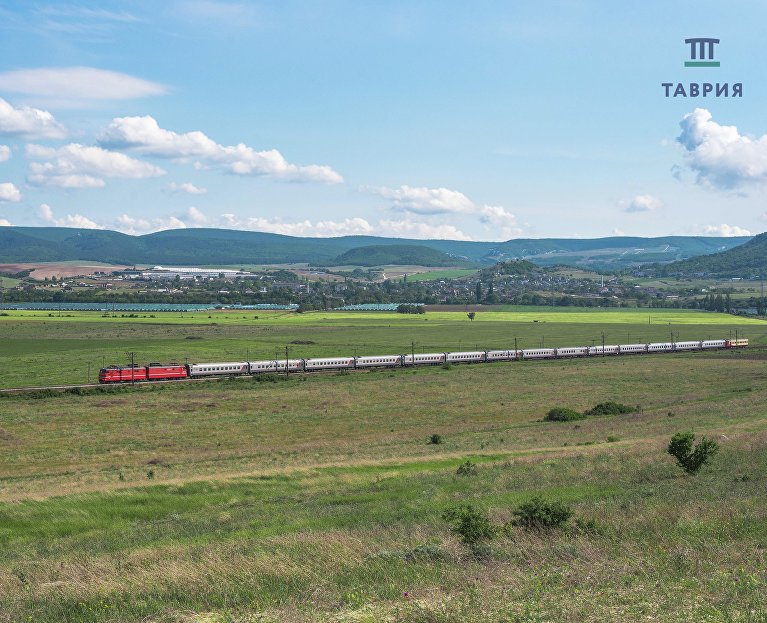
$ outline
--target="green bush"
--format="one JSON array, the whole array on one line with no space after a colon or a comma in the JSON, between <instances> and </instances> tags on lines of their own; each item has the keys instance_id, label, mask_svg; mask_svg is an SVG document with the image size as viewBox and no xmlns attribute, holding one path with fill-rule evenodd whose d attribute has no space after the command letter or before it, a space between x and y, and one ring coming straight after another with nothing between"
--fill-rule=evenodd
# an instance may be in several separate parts
<instances>
[{"instance_id":1,"label":"green bush","mask_svg":"<svg viewBox=\"0 0 767 623\"><path fill-rule=\"evenodd\" d=\"M429 444L437 445L442 444L442 436L439 434L432 434L430 437Z\"/></svg>"},{"instance_id":2,"label":"green bush","mask_svg":"<svg viewBox=\"0 0 767 623\"><path fill-rule=\"evenodd\" d=\"M676 458L678 465L684 469L688 474L696 474L704 464L708 463L719 450L719 446L717 442L704 436L697 445L693 447L695 436L693 432L679 432L674 435L671 440L667 449L668 453Z\"/></svg>"},{"instance_id":3,"label":"green bush","mask_svg":"<svg viewBox=\"0 0 767 623\"><path fill-rule=\"evenodd\" d=\"M485 511L477 509L471 505L467 504L459 504L451 507L445 510L442 515L443 519L451 524L451 531L458 535L463 543L472 546L487 540L494 538L497 529L491 523L489 517Z\"/></svg>"},{"instance_id":4,"label":"green bush","mask_svg":"<svg viewBox=\"0 0 767 623\"><path fill-rule=\"evenodd\" d=\"M612 401L606 401L608 402L603 402L596 405L591 409L585 412L583 414L587 416L596 415L613 415L631 413L635 411L635 409L624 404Z\"/></svg>"},{"instance_id":5,"label":"green bush","mask_svg":"<svg viewBox=\"0 0 767 623\"><path fill-rule=\"evenodd\" d=\"M564 407L555 407L548 412L544 419L547 421L572 421L584 419L584 415L572 409Z\"/></svg>"},{"instance_id":6,"label":"green bush","mask_svg":"<svg viewBox=\"0 0 767 623\"><path fill-rule=\"evenodd\" d=\"M459 466L456 471L456 475L464 476L475 475L477 472L476 464L469 460L467 460Z\"/></svg>"},{"instance_id":7,"label":"green bush","mask_svg":"<svg viewBox=\"0 0 767 623\"><path fill-rule=\"evenodd\" d=\"M515 517L512 524L529 528L536 528L541 529L546 528L559 527L566 523L573 515L573 511L569 506L559 502L548 502L539 496L536 496L523 504L513 512Z\"/></svg>"}]
</instances>

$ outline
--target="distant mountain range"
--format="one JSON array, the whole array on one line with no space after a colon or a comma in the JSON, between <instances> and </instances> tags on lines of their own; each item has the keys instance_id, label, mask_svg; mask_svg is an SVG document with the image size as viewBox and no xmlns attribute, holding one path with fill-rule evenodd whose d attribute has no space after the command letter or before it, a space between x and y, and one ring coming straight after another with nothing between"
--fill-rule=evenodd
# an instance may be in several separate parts
<instances>
[{"instance_id":1,"label":"distant mountain range","mask_svg":"<svg viewBox=\"0 0 767 623\"><path fill-rule=\"evenodd\" d=\"M763 233L734 248L722 252L671 263L656 268L659 275L678 275L693 276L702 274L726 277L734 277L747 278L767 274L767 233Z\"/></svg>"},{"instance_id":2,"label":"distant mountain range","mask_svg":"<svg viewBox=\"0 0 767 623\"><path fill-rule=\"evenodd\" d=\"M613 270L654 262L669 262L727 250L749 241L749 237L722 238L673 236L656 238L614 237L591 239L521 239L504 242L478 242L439 240L413 240L364 236L349 236L329 238L305 238L258 232L200 228L163 231L140 236L133 236L106 230L38 227L0 227L0 263L82 260L121 264L214 265L305 263L326 265L352 249L373 246L418 246L433 249L461 261L489 264L511 259L527 259L541 265L565 264L600 270ZM406 259L389 254L391 260ZM387 263L412 263L392 261Z\"/></svg>"}]
</instances>

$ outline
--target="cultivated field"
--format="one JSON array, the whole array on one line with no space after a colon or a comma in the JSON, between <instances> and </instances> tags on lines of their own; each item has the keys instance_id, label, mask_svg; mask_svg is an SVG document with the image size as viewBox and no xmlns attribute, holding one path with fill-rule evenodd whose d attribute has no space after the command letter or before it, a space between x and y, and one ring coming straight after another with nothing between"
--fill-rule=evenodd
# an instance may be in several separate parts
<instances>
[{"instance_id":1,"label":"cultivated field","mask_svg":"<svg viewBox=\"0 0 767 623\"><path fill-rule=\"evenodd\" d=\"M211 382L0 397L0 621L120 621L233 623L237 621L438 623L578 621L767 622L767 508L767 352L756 350L512 363ZM287 338L317 342L294 348L334 349L360 341L377 348L407 343L412 333L424 340L495 340L516 332L527 342L543 337L574 344L604 330L617 339L644 326L643 337L663 339L670 320L674 331L725 335L733 318L711 314L657 316L659 325L614 320L621 312L572 315L573 322L544 322L541 309L467 321L453 315L426 314L430 321L393 315L275 315L252 323L230 313L164 323L159 319L0 317L3 380L14 361L30 374L48 361L85 361L89 347L119 350L138 344L157 356L184 345L215 355L272 339L266 349ZM461 502L487 511L496 526L510 521L514 509L535 494L570 505L576 514L563 529L510 528L477 550L460 543L441 514ZM672 434L688 429L720 441L720 454L696 476L687 476L664 451ZM634 413L559 423L541 421L553 405L584 410L607 399L635 406ZM751 322L737 328L755 341L766 342L764 325ZM477 465L469 476L455 473L467 459ZM428 443L435 433L443 443Z\"/></svg>"}]
</instances>

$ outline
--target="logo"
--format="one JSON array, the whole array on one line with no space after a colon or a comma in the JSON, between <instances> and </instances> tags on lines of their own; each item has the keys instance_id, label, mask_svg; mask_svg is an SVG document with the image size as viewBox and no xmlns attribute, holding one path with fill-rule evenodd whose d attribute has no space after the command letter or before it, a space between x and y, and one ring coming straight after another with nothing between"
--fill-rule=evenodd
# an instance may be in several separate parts
<instances>
[{"instance_id":1,"label":"logo","mask_svg":"<svg viewBox=\"0 0 767 623\"><path fill-rule=\"evenodd\" d=\"M713 61L714 55L714 46L720 42L720 39L706 38L691 38L685 39L685 43L690 45L690 61L685 61L684 67L720 67L720 61ZM701 60L706 58L709 60Z\"/></svg>"},{"instance_id":2,"label":"logo","mask_svg":"<svg viewBox=\"0 0 767 623\"><path fill-rule=\"evenodd\" d=\"M726 82L706 82L702 83L692 82L687 83L675 82L664 82L660 85L664 88L665 98L720 98L724 97L739 98L743 96L743 82L732 83ZM720 68L720 61L714 60L715 46L720 43L720 39L700 37L684 39L684 41L689 47L690 60L684 61L684 68Z\"/></svg>"}]
</instances>

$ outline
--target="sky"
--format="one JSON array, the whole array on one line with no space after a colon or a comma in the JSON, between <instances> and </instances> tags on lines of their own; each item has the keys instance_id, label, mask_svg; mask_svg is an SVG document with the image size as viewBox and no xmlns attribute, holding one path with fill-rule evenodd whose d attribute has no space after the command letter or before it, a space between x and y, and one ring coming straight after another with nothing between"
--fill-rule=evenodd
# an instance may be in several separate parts
<instances>
[{"instance_id":1,"label":"sky","mask_svg":"<svg viewBox=\"0 0 767 623\"><path fill-rule=\"evenodd\" d=\"M753 235L767 230L767 88L763 55L767 4L756 0L618 3L611 0L500 1L336 0L290 1L149 0L84 2L0 1L0 225L106 228L134 234L186 227L218 227L305 236L364 235L497 241L515 238L692 235ZM719 38L714 53L720 67L684 67L692 56L685 38ZM691 97L690 84L729 84L728 96ZM741 97L731 97L734 84L742 84ZM674 95L680 82L688 96Z\"/></svg>"}]
</instances>

